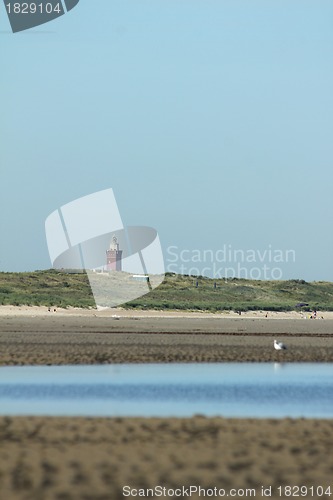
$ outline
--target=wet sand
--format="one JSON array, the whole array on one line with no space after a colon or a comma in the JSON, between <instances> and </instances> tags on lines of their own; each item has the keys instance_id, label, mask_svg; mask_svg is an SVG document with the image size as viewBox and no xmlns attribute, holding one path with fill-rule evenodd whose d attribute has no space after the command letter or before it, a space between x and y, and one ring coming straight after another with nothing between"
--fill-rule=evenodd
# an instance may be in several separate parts
<instances>
[{"instance_id":1,"label":"wet sand","mask_svg":"<svg viewBox=\"0 0 333 500\"><path fill-rule=\"evenodd\" d=\"M148 314L126 313L120 312L116 315L93 313L88 314L46 313L40 314L0 315L0 365L53 364L139 363L177 362L274 361L293 361L297 362L318 361L333 361L333 319L316 320L302 319L295 317L281 319L278 315L271 319L263 317L231 317L219 315L189 315L185 317L171 314L160 317ZM275 351L273 347L274 337L288 344L288 350L281 352Z\"/></svg>"},{"instance_id":2,"label":"wet sand","mask_svg":"<svg viewBox=\"0 0 333 500\"><path fill-rule=\"evenodd\" d=\"M277 488L281 486L333 486L333 420L276 420L232 419L195 417L191 419L128 419L42 418L18 418L1 417L0 422L0 498L5 500L24 499L29 500L70 499L116 500L125 498L121 489L126 485L132 488L153 488L157 486L176 488L196 486L208 489L216 487L229 493L231 488L254 489L257 498L262 498L261 487L272 487L272 498L280 498ZM302 498L318 498L316 494ZM196 493L190 498L202 498Z\"/></svg>"}]
</instances>

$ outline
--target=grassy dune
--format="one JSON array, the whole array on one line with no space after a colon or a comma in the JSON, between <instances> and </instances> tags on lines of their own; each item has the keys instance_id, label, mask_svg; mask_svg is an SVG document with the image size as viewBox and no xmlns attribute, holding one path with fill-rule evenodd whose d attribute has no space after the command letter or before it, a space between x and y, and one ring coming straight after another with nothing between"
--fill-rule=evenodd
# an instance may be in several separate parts
<instances>
[{"instance_id":1,"label":"grassy dune","mask_svg":"<svg viewBox=\"0 0 333 500\"><path fill-rule=\"evenodd\" d=\"M333 282L306 282L302 280L276 281L261 281L240 279L218 280L202 277L177 275L168 273L163 283L156 289L142 297L126 304L127 308L171 309L216 311L227 310L265 310L286 311L295 309L296 304L302 302L310 304L303 309L333 310ZM69 306L86 308L95 306L87 275L83 273L70 274L53 270L25 273L0 273L0 305L35 305L65 307Z\"/></svg>"},{"instance_id":2,"label":"grassy dune","mask_svg":"<svg viewBox=\"0 0 333 500\"><path fill-rule=\"evenodd\" d=\"M223 279L215 280L203 277L193 277L177 275L167 275L163 284L151 293L132 302L131 306L161 307L166 308L204 310L214 311L225 310L267 310L286 311L295 309L296 304L303 302L310 305L303 309L333 310L333 283L327 282L316 282L308 283L303 280L275 281L265 281L238 279L232 279L227 282Z\"/></svg>"}]
</instances>

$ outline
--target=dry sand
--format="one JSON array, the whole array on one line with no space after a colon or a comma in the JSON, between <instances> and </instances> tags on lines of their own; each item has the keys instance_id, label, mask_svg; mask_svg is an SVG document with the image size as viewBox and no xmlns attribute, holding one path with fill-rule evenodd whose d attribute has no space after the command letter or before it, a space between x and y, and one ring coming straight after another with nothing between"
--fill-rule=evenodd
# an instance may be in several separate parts
<instances>
[{"instance_id":1,"label":"dry sand","mask_svg":"<svg viewBox=\"0 0 333 500\"><path fill-rule=\"evenodd\" d=\"M164 310L148 310L116 308L98 307L98 309L90 308L86 309L69 307L65 309L61 308L56 309L57 315L66 316L95 317L113 317L118 314L120 317L137 318L210 318L239 318L239 314L233 311L223 311L219 313L214 313L202 311ZM49 316L50 314L47 307L39 306L22 306L0 305L0 316L28 316L32 317ZM247 311L241 313L241 318L247 318L266 319L266 312L269 319L309 319L311 313L294 311L287 312L263 311ZM317 318L333 319L333 311L318 311ZM52 308L51 313L54 313Z\"/></svg>"},{"instance_id":2,"label":"dry sand","mask_svg":"<svg viewBox=\"0 0 333 500\"><path fill-rule=\"evenodd\" d=\"M255 489L256 498L262 498L261 486L272 487L272 498L287 498L278 496L278 486L333 486L333 420L277 420L231 419L195 417L191 419L138 419L32 418L17 418L1 417L0 422L0 499L5 500L14 499L37 500L59 499L114 500L123 499L122 489L126 484L132 488L153 488L158 485L173 488L200 486L204 488L224 488L228 494L232 488ZM302 498L320 498L316 495ZM191 498L204 498L194 494Z\"/></svg>"},{"instance_id":3,"label":"dry sand","mask_svg":"<svg viewBox=\"0 0 333 500\"><path fill-rule=\"evenodd\" d=\"M231 498L231 488L254 489L256 498L262 498L261 487L272 487L271 499L292 498L278 492L278 486L331 486L333 494L333 420L291 419L232 419L193 417L188 419L105 418L0 417L0 500L113 500L124 499L121 487L142 488L156 487L177 488L193 486L224 488ZM298 313L277 314L253 313L240 316L229 314L218 315L197 313L187 314L140 311L88 311L68 310L49 313L45 308L13 308L0 306L0 365L139 362L247 361L333 361L333 321L331 313L324 313L324 320L303 319ZM273 350L273 338L285 341L289 348L285 353ZM317 499L320 495L310 493L302 498ZM247 498L244 493L233 498ZM205 498L194 494L191 498Z\"/></svg>"}]
</instances>

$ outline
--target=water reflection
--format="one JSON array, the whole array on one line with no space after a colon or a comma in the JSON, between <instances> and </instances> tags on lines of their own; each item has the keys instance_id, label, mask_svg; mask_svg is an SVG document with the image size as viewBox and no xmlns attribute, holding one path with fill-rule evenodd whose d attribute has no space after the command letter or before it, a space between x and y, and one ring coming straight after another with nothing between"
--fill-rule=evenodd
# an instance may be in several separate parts
<instances>
[{"instance_id":1,"label":"water reflection","mask_svg":"<svg viewBox=\"0 0 333 500\"><path fill-rule=\"evenodd\" d=\"M111 416L189 416L199 413L209 416L216 415L243 417L333 417L333 365L328 363L229 363L211 364L167 364L29 367L12 367L0 368L0 414Z\"/></svg>"},{"instance_id":2,"label":"water reflection","mask_svg":"<svg viewBox=\"0 0 333 500\"><path fill-rule=\"evenodd\" d=\"M273 368L274 366L274 371L278 372L280 370L286 365L286 363L278 362L274 362Z\"/></svg>"}]
</instances>

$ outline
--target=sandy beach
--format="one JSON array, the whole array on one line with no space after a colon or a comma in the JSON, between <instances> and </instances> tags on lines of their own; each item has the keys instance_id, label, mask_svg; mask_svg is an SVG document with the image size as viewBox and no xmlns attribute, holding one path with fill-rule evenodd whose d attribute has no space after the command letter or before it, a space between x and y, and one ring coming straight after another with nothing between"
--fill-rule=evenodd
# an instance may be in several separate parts
<instances>
[{"instance_id":1,"label":"sandy beach","mask_svg":"<svg viewBox=\"0 0 333 500\"><path fill-rule=\"evenodd\" d=\"M309 494L302 498L320 498L310 494L310 487L332 487L333 465L333 420L269 420L208 418L198 417L189 419L135 419L37 418L0 418L0 498L33 500L66 499L118 500L125 498L122 487L127 486L132 490L152 488L159 486L171 489L194 486L208 489L225 490L225 496L244 497L244 489L252 490L246 495L262 499L261 487L271 487L271 498L287 498L287 494L279 495L278 486L305 486L309 488ZM192 494L193 499L204 498L197 493ZM239 494L233 494L239 488Z\"/></svg>"},{"instance_id":2,"label":"sandy beach","mask_svg":"<svg viewBox=\"0 0 333 500\"><path fill-rule=\"evenodd\" d=\"M281 361L333 361L333 313L317 313L325 318L313 320L303 318L299 313L269 313L267 319L264 313L249 313L241 316L229 314L183 313L175 312L112 310L59 310L50 313L46 308L1 306L0 311L0 365L49 364L74 364L164 362ZM287 351L279 352L272 349L275 337L289 345Z\"/></svg>"},{"instance_id":3,"label":"sandy beach","mask_svg":"<svg viewBox=\"0 0 333 500\"><path fill-rule=\"evenodd\" d=\"M253 497L264 498L261 487L271 488L270 499L288 498L283 487L307 486L310 490L302 498L318 498L315 488L333 486L333 421L305 419L232 419L195 417L186 419L168 418L118 418L0 417L0 500L115 500L134 497L138 490L159 487L173 490L200 486L209 492L216 488L235 498ZM0 310L0 365L172 362L279 361L333 361L333 313L319 313L325 318L312 320L297 313L265 313L219 314L113 310L59 310L50 312L44 308L2 306ZM288 351L278 352L273 349L274 337L288 344ZM123 490L124 485L133 491L126 497ZM204 498L193 490L191 498ZM149 498L160 498L151 492Z\"/></svg>"}]
</instances>

